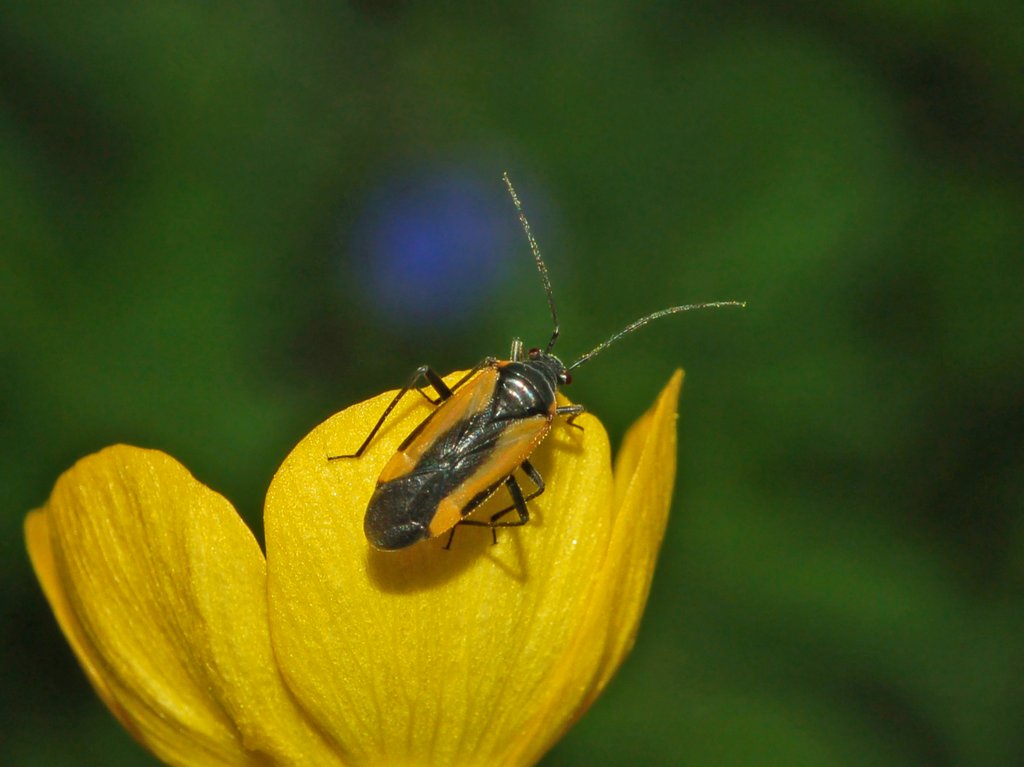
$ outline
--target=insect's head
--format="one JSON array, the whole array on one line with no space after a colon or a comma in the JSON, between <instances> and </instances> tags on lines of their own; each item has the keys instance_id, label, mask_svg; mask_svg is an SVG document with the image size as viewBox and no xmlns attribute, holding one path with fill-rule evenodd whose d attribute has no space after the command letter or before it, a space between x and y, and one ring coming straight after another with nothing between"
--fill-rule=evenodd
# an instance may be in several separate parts
<instances>
[{"instance_id":1,"label":"insect's head","mask_svg":"<svg viewBox=\"0 0 1024 767\"><path fill-rule=\"evenodd\" d=\"M550 370L560 386L567 385L572 382L572 375L568 371L565 365L559 358L545 350L535 347L528 350L527 354L527 358L532 361L550 369Z\"/></svg>"}]
</instances>

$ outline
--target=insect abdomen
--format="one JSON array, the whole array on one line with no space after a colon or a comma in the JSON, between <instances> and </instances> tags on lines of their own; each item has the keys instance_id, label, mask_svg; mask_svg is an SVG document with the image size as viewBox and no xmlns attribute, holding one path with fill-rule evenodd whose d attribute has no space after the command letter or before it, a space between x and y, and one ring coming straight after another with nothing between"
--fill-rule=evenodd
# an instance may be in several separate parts
<instances>
[{"instance_id":1,"label":"insect abdomen","mask_svg":"<svg viewBox=\"0 0 1024 767\"><path fill-rule=\"evenodd\" d=\"M414 471L378 485L370 501L364 520L364 531L367 538L376 548L391 550L403 548L429 536L428 525L440 502L450 491L450 484L439 471L418 472Z\"/></svg>"}]
</instances>

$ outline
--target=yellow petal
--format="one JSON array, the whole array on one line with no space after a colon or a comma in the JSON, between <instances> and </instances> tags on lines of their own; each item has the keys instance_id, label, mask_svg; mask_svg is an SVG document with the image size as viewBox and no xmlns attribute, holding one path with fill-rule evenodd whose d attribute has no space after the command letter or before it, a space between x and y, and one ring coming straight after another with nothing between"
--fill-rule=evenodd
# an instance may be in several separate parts
<instances>
[{"instance_id":1,"label":"yellow petal","mask_svg":"<svg viewBox=\"0 0 1024 767\"><path fill-rule=\"evenodd\" d=\"M600 684L602 689L633 645L649 592L659 550L664 537L673 495L677 454L677 409L684 375L682 370L677 370L652 406L628 431L616 459L615 470L616 526L608 562L615 568L603 581L607 588L602 596L613 618L612 645Z\"/></svg>"},{"instance_id":2,"label":"yellow petal","mask_svg":"<svg viewBox=\"0 0 1024 767\"><path fill-rule=\"evenodd\" d=\"M530 503L532 519L526 527L501 532L494 547L488 529L460 528L450 552L442 550L444 536L394 553L371 550L363 535L361 519L380 470L400 442L430 411L430 406L414 394L406 397L360 459L327 462L327 456L349 452L359 445L393 396L393 392L354 406L324 423L298 445L275 476L267 499L266 522L271 633L279 664L292 692L321 728L332 733L347 760L354 764L489 765L533 763L571 722L631 644L636 625L627 626L625 639L608 640L604 624L616 623L609 597L617 589L600 581L623 570L610 561L631 547L613 528L613 491L607 435L597 420L587 415L577 420L583 431L559 423L531 459L547 482L547 492ZM666 509L640 524L644 535L660 537ZM500 492L479 511L480 518L508 503ZM628 590L627 598L642 604L650 573L629 580L643 585L643 596ZM648 494L626 491L623 515ZM597 630L597 636L586 637L585 626Z\"/></svg>"},{"instance_id":3,"label":"yellow petal","mask_svg":"<svg viewBox=\"0 0 1024 767\"><path fill-rule=\"evenodd\" d=\"M677 370L651 407L627 432L615 463L615 492L616 524L608 560L613 570L601 582L607 587L601 597L614 621L609 635L612 640L598 692L603 688L633 645L649 592L657 557L665 532L673 494L677 453L677 409L684 371Z\"/></svg>"},{"instance_id":4,"label":"yellow petal","mask_svg":"<svg viewBox=\"0 0 1024 767\"><path fill-rule=\"evenodd\" d=\"M595 572L585 621L577 627L574 645L558 669L558 679L552 681L547 707L559 715L538 718L519 741L516 764L533 764L584 714L601 692L633 646L649 591L656 558L665 533L675 476L677 406L683 375L678 369L647 412L628 431L616 459L613 526L603 560Z\"/></svg>"},{"instance_id":5,"label":"yellow petal","mask_svg":"<svg viewBox=\"0 0 1024 767\"><path fill-rule=\"evenodd\" d=\"M133 735L163 761L176 765L339 764L289 699L274 663L267 624L265 563L256 541L228 502L195 480L178 462L159 452L116 445L82 460L59 479L47 505L26 520L26 536L33 564L61 626L96 690Z\"/></svg>"},{"instance_id":6,"label":"yellow petal","mask_svg":"<svg viewBox=\"0 0 1024 767\"><path fill-rule=\"evenodd\" d=\"M102 672L102 663L94 654L93 649L84 636L82 628L69 604L55 565L50 538L49 520L45 510L35 510L27 516L25 523L26 542L31 562L60 627L93 687L115 716L137 739L141 739L134 730L131 719L123 710L108 686Z\"/></svg>"}]
</instances>

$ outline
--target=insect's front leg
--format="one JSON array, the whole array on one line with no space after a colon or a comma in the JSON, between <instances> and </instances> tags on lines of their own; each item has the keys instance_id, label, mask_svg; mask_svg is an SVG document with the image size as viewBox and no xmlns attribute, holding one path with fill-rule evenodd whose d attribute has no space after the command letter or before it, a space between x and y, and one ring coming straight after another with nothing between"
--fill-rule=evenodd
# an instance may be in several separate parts
<instances>
[{"instance_id":1,"label":"insect's front leg","mask_svg":"<svg viewBox=\"0 0 1024 767\"><path fill-rule=\"evenodd\" d=\"M361 456L403 396L411 389L416 391L433 405L437 405L451 397L453 392L453 388L449 388L438 373L428 365L423 365L418 368L405 386L400 390L389 404L357 450L351 454L347 454L328 456L326 460L330 461L347 458L357 458ZM431 386L437 394L436 399L430 397L418 384L421 379ZM455 388L465 380L459 381Z\"/></svg>"},{"instance_id":2,"label":"insect's front leg","mask_svg":"<svg viewBox=\"0 0 1024 767\"><path fill-rule=\"evenodd\" d=\"M556 408L556 415L564 416L568 416L566 422L568 425L583 431L583 427L574 422L577 417L585 412L585 406L577 404L574 405L560 406Z\"/></svg>"}]
</instances>

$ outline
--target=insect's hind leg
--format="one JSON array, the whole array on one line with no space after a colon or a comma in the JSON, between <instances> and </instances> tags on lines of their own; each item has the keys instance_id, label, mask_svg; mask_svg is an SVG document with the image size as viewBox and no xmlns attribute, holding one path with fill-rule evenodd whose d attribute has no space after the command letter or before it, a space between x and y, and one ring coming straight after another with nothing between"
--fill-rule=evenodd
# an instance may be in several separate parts
<instances>
[{"instance_id":1,"label":"insect's hind leg","mask_svg":"<svg viewBox=\"0 0 1024 767\"><path fill-rule=\"evenodd\" d=\"M524 460L520 467L523 471L535 485L535 489L527 495L522 496L521 489L516 481L515 486L523 500L523 506L529 501L541 495L546 489L543 477L528 460ZM500 519L511 511L519 509L515 492L505 482L514 503L493 514L490 518L490 527L517 526L524 524L525 520L512 523L498 523ZM514 477L508 478L514 481Z\"/></svg>"},{"instance_id":2,"label":"insect's hind leg","mask_svg":"<svg viewBox=\"0 0 1024 767\"><path fill-rule=\"evenodd\" d=\"M502 509L492 515L488 521L462 520L453 527L444 548L449 550L456 531L460 525L464 525L491 528L493 545L497 543L497 528L522 526L528 522L530 517L527 502L541 495L545 491L545 486L542 476L528 461L524 461L520 466L534 484L536 488L529 494L524 496L520 487L514 476L506 477L505 484L513 501L512 505ZM513 521L499 521L502 517L513 510L517 512L517 519Z\"/></svg>"},{"instance_id":3,"label":"insect's hind leg","mask_svg":"<svg viewBox=\"0 0 1024 767\"><path fill-rule=\"evenodd\" d=\"M361 445L354 453L328 456L328 461L350 458L357 458L361 456L380 429L387 418L401 399L411 388L436 407L452 396L454 392L479 371L493 364L495 360L489 357L477 364L453 385L449 387L438 373L428 365L421 365L414 373L407 384L400 390L384 411ZM437 399L431 398L417 383L422 377L437 393Z\"/></svg>"},{"instance_id":4,"label":"insect's hind leg","mask_svg":"<svg viewBox=\"0 0 1024 767\"><path fill-rule=\"evenodd\" d=\"M428 365L421 365L415 372L408 382L396 395L383 412L378 420L359 447L354 453L328 456L327 461L349 458L357 458L361 456L403 396L412 388L419 393L433 405L437 405L451 397L453 393L453 388L449 388L438 373ZM437 399L432 399L418 384L422 378L436 391ZM460 385L465 379L455 385Z\"/></svg>"}]
</instances>

